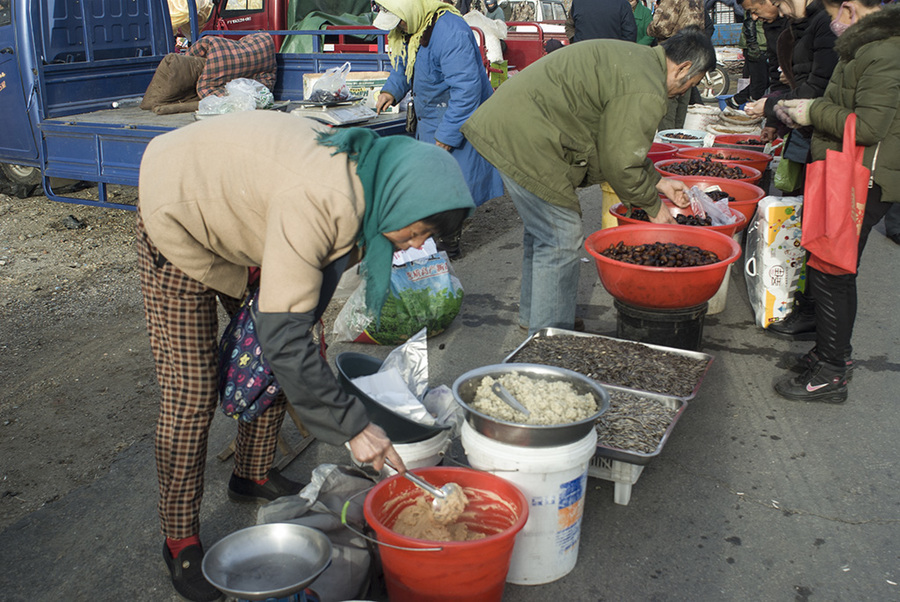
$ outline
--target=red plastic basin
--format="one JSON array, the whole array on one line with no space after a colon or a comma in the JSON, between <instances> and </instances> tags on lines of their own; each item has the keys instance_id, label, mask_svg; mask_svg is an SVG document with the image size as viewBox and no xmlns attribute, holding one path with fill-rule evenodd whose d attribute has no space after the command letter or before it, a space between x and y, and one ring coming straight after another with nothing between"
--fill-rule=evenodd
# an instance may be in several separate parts
<instances>
[{"instance_id":1,"label":"red plastic basin","mask_svg":"<svg viewBox=\"0 0 900 602\"><path fill-rule=\"evenodd\" d=\"M741 141L752 140L761 141L760 135L732 134L725 135L717 135L714 140L714 146L731 147L761 152L765 145L744 144L743 145L737 143ZM773 142L773 146L777 146L773 154L775 156L781 156L781 148L779 145L784 141L781 139L777 139Z\"/></svg>"},{"instance_id":2,"label":"red plastic basin","mask_svg":"<svg viewBox=\"0 0 900 602\"><path fill-rule=\"evenodd\" d=\"M720 232L728 236L732 236L737 232L743 230L746 226L747 218L742 212L734 211L738 216L738 221L732 224L715 226L694 226L680 225L681 227L700 228ZM647 225L650 223L645 221L624 216L627 210L623 203L617 203L609 209L610 214L616 218L619 226L628 225ZM665 206L675 215L693 215L693 211L690 207L684 208L677 207L670 199L662 199Z\"/></svg>"},{"instance_id":3,"label":"red plastic basin","mask_svg":"<svg viewBox=\"0 0 900 602\"><path fill-rule=\"evenodd\" d=\"M726 161L721 161L721 163L729 167L735 167L743 172L744 177L735 179L733 181L743 181L755 184L762 178L762 171L739 163ZM666 171L666 166L673 164L682 162L686 160L682 158L675 158L654 163L656 168L664 177L677 177L675 178L685 177Z\"/></svg>"},{"instance_id":4,"label":"red plastic basin","mask_svg":"<svg viewBox=\"0 0 900 602\"><path fill-rule=\"evenodd\" d=\"M713 186L717 186L736 200L728 204L730 208L743 214L746 220L742 226L738 227L737 232L742 231L753 218L759 201L766 196L765 192L761 187L743 181L719 178L696 176L673 176L673 178L682 181L689 187L697 186L704 190Z\"/></svg>"},{"instance_id":5,"label":"red plastic basin","mask_svg":"<svg viewBox=\"0 0 900 602\"><path fill-rule=\"evenodd\" d=\"M692 149L677 149L676 158L693 159L704 159L709 157L712 161L726 163L737 163L748 166L763 172L767 169L768 165L772 160L772 156L761 152L739 149L707 148L696 148Z\"/></svg>"},{"instance_id":6,"label":"red plastic basin","mask_svg":"<svg viewBox=\"0 0 900 602\"><path fill-rule=\"evenodd\" d=\"M679 147L673 144L661 143L652 143L647 156L654 164L658 161L674 158L679 148Z\"/></svg>"},{"instance_id":7,"label":"red plastic basin","mask_svg":"<svg viewBox=\"0 0 900 602\"><path fill-rule=\"evenodd\" d=\"M600 280L607 291L620 302L649 309L677 309L695 306L707 301L716 293L723 281L728 267L741 256L740 244L727 235L704 228L691 228L675 225L644 224L639 226L630 225L604 229L591 234L585 242L585 248L594 258ZM659 242L694 246L713 252L720 258L719 262L704 266L674 268L633 265L605 257L599 252L621 242L629 246Z\"/></svg>"}]
</instances>

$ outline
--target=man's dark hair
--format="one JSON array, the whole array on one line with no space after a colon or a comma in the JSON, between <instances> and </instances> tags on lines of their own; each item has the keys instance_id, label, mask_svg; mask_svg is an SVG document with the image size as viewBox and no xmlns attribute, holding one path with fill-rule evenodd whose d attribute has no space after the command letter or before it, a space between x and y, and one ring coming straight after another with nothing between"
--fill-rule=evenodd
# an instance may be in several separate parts
<instances>
[{"instance_id":1,"label":"man's dark hair","mask_svg":"<svg viewBox=\"0 0 900 602\"><path fill-rule=\"evenodd\" d=\"M711 40L699 27L691 26L679 31L661 44L665 51L666 57L675 63L680 64L687 61L691 61L691 68L686 77L691 78L698 74L707 72L715 67L716 59L715 51Z\"/></svg>"},{"instance_id":2,"label":"man's dark hair","mask_svg":"<svg viewBox=\"0 0 900 602\"><path fill-rule=\"evenodd\" d=\"M460 230L462 223L468 215L470 209L460 208L456 208L437 213L422 219L421 221L428 226L434 229L436 238L446 237Z\"/></svg>"}]
</instances>

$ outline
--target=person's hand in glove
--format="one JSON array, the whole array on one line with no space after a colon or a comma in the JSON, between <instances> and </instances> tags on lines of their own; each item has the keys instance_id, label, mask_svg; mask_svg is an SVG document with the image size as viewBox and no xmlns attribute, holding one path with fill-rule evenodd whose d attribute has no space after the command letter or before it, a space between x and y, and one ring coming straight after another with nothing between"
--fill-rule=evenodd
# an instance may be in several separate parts
<instances>
[{"instance_id":1,"label":"person's hand in glove","mask_svg":"<svg viewBox=\"0 0 900 602\"><path fill-rule=\"evenodd\" d=\"M783 123L790 128L795 129L799 127L790 117L787 112L779 103L774 106L774 113L777 118Z\"/></svg>"},{"instance_id":2,"label":"person's hand in glove","mask_svg":"<svg viewBox=\"0 0 900 602\"><path fill-rule=\"evenodd\" d=\"M781 107L788 117L795 125L788 124L789 126L794 127L806 126L811 125L810 108L815 99L794 99L781 101L777 103L776 107ZM776 108L776 115L778 113Z\"/></svg>"}]
</instances>

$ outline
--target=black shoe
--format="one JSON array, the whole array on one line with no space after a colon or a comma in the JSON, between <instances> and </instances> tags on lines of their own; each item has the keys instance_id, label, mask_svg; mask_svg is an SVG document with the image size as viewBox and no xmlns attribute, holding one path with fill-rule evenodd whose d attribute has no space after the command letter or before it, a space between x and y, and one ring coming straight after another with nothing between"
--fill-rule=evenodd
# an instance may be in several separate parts
<instances>
[{"instance_id":1,"label":"black shoe","mask_svg":"<svg viewBox=\"0 0 900 602\"><path fill-rule=\"evenodd\" d=\"M809 335L815 333L816 329L816 317L814 312L792 311L787 317L768 326L766 330L779 336L793 338L801 338L805 335Z\"/></svg>"},{"instance_id":2,"label":"black shoe","mask_svg":"<svg viewBox=\"0 0 900 602\"><path fill-rule=\"evenodd\" d=\"M815 347L808 352L798 357L796 363L789 369L801 375L810 372L815 365L821 360L817 353ZM847 382L852 381L852 376L854 365L853 359L845 360Z\"/></svg>"},{"instance_id":3,"label":"black shoe","mask_svg":"<svg viewBox=\"0 0 900 602\"><path fill-rule=\"evenodd\" d=\"M224 599L224 595L206 580L202 572L202 561L204 553L201 546L195 545L183 549L176 558L173 558L167 544L164 541L163 550L163 556L170 573L173 585L178 594L184 598L193 602L210 602Z\"/></svg>"},{"instance_id":4,"label":"black shoe","mask_svg":"<svg viewBox=\"0 0 900 602\"><path fill-rule=\"evenodd\" d=\"M235 501L241 502L266 503L283 496L295 495L303 489L304 484L292 481L283 476L276 469L270 469L267 475L268 479L265 484L261 485L252 480L239 477L232 473L227 492L229 497Z\"/></svg>"},{"instance_id":5,"label":"black shoe","mask_svg":"<svg viewBox=\"0 0 900 602\"><path fill-rule=\"evenodd\" d=\"M785 378L775 384L774 389L780 395L788 399L797 401L820 402L836 404L845 402L848 395L848 387L847 368L819 361L807 372L798 376Z\"/></svg>"},{"instance_id":6,"label":"black shoe","mask_svg":"<svg viewBox=\"0 0 900 602\"><path fill-rule=\"evenodd\" d=\"M892 234L888 234L887 237L889 239L893 242L898 245L900 245L900 232Z\"/></svg>"}]
</instances>

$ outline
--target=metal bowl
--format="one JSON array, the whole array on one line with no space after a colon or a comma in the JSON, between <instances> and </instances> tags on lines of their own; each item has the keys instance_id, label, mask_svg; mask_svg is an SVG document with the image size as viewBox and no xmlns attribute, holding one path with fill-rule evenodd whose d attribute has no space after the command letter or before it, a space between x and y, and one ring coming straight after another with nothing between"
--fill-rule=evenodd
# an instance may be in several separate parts
<instances>
[{"instance_id":1,"label":"metal bowl","mask_svg":"<svg viewBox=\"0 0 900 602\"><path fill-rule=\"evenodd\" d=\"M212 546L205 554L201 566L203 574L210 583L224 593L235 598L249 600L262 600L286 597L302 590L311 583L331 564L332 548L329 539L323 532L309 527L287 523L271 523L244 528L225 537Z\"/></svg>"},{"instance_id":2,"label":"metal bowl","mask_svg":"<svg viewBox=\"0 0 900 602\"><path fill-rule=\"evenodd\" d=\"M589 434L599 416L609 408L609 394L603 387L591 379L570 370L546 365L519 363L490 365L466 372L455 381L452 388L455 399L464 409L467 422L479 433L493 440L524 447L544 447L565 445L581 440ZM596 414L580 421L561 425L533 425L510 422L489 416L472 408L469 404L474 401L477 389L484 377L489 376L496 378L510 373L519 374L550 381L563 381L571 384L578 394L592 393L600 409Z\"/></svg>"}]
</instances>

